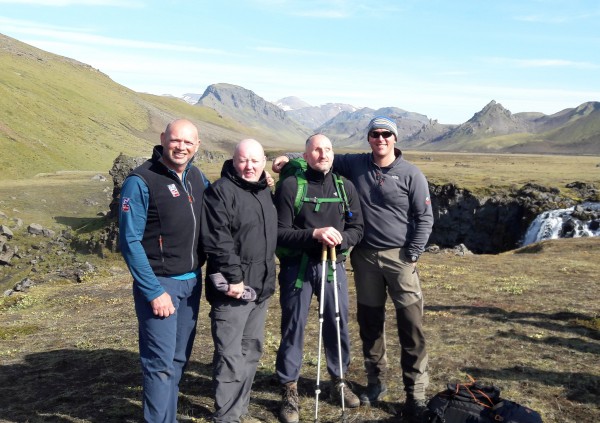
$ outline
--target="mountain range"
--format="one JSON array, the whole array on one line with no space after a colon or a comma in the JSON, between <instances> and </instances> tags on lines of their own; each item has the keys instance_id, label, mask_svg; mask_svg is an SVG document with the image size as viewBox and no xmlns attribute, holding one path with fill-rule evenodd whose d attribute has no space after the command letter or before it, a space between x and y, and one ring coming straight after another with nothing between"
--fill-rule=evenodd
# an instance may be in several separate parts
<instances>
[{"instance_id":1,"label":"mountain range","mask_svg":"<svg viewBox=\"0 0 600 423\"><path fill-rule=\"evenodd\" d=\"M136 92L113 81L99 70L73 59L53 54L0 34L0 145L4 154L0 155L0 178L24 178L40 173L61 170L107 170L120 152L130 155L148 155L167 122L177 117L186 117L199 127L203 149L230 153L239 139L251 137L258 139L268 151L295 150L301 149L307 136L315 132L324 132L339 148L367 149L365 129L372 116L385 115L394 119L398 126L400 147L404 149L436 151L463 151L511 153L600 154L600 102L590 102L549 115L534 112L513 114L493 100L461 125L441 124L423 114L392 106L380 109L360 108L348 104L330 103L319 106L312 106L296 97L287 97L273 103L242 87L227 83L212 84L201 94L188 93L181 97L159 96Z\"/></svg>"},{"instance_id":2,"label":"mountain range","mask_svg":"<svg viewBox=\"0 0 600 423\"><path fill-rule=\"evenodd\" d=\"M368 147L365 130L369 122L374 116L383 115L394 119L398 127L399 141L405 144L407 149L435 151L459 151L515 153L592 154L600 154L600 102L586 102L574 108L566 109L552 115L535 112L513 114L493 99L466 122L458 125L442 124L422 114L411 112L395 107L388 107L375 110L370 108L358 108L348 104L330 103L320 106L312 106L297 97L286 97L274 103L284 114L310 132L322 132L332 140L335 146L360 149ZM241 121L243 115L247 125L259 120L268 124L276 122L274 115L281 121L285 121L280 114L264 106L265 100L244 88L222 83L209 86L203 95L197 96L198 100L195 104L209 106L232 119ZM260 104L248 114L248 108L239 104ZM226 99L215 102L215 98Z\"/></svg>"}]
</instances>

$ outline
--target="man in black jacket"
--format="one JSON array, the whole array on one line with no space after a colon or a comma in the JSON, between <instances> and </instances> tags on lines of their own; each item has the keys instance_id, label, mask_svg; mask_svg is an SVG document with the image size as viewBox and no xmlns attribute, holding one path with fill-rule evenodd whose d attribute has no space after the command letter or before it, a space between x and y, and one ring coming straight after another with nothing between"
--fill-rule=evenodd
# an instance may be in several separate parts
<instances>
[{"instance_id":1,"label":"man in black jacket","mask_svg":"<svg viewBox=\"0 0 600 423\"><path fill-rule=\"evenodd\" d=\"M280 301L282 310L281 341L277 356L276 371L284 390L279 418L286 423L299 421L297 383L302 362L305 327L313 293L320 293L321 279L321 254L323 245L336 248L336 271L339 293L341 354L343 363L339 363L333 283L326 282L324 294L325 307L324 311L323 336L328 371L333 381L331 397L339 402L343 391L345 405L351 408L360 405L360 401L340 377L346 371L350 361L350 346L348 330L348 300L347 281L344 263L346 251L360 241L363 231L363 221L359 202L353 183L340 177L341 187L331 171L334 155L331 141L323 134L315 134L307 139L304 156L307 163L305 199L313 202L304 202L298 212L296 201L300 177L290 177L283 179L276 192L275 199L278 215L278 248L286 248L286 256L280 255Z\"/></svg>"},{"instance_id":2,"label":"man in black jacket","mask_svg":"<svg viewBox=\"0 0 600 423\"><path fill-rule=\"evenodd\" d=\"M214 345L213 366L213 384L215 391L215 405L214 422L236 422L247 416L251 389L258 363L263 351L264 329L268 300L275 291L275 250L277 238L277 216L264 170L266 159L262 146L255 140L245 139L237 145L232 159L225 162L219 179L211 185L205 194L202 217L202 241L207 258L206 296L211 305L211 327Z\"/></svg>"}]
</instances>

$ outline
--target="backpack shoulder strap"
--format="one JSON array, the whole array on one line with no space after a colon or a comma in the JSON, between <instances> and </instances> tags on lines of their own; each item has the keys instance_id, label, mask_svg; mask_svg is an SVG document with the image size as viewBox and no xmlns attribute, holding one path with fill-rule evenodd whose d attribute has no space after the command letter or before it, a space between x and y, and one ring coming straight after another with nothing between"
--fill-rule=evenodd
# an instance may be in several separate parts
<instances>
[{"instance_id":1,"label":"backpack shoulder strap","mask_svg":"<svg viewBox=\"0 0 600 423\"><path fill-rule=\"evenodd\" d=\"M348 214L348 218L352 216L352 212L350 210L349 202L345 187L344 181L342 177L336 173L333 173L336 188L339 196L342 200L344 212Z\"/></svg>"},{"instance_id":2,"label":"backpack shoulder strap","mask_svg":"<svg viewBox=\"0 0 600 423\"><path fill-rule=\"evenodd\" d=\"M296 172L295 175L297 182L297 189L295 198L294 203L294 216L298 215L303 205L307 190L307 180L303 170L299 168Z\"/></svg>"},{"instance_id":3,"label":"backpack shoulder strap","mask_svg":"<svg viewBox=\"0 0 600 423\"><path fill-rule=\"evenodd\" d=\"M297 180L297 188L296 195L294 199L294 216L297 216L302 206L307 189L307 180L304 173L307 167L307 164L305 160L301 158L295 158L286 163L282 170L278 181L276 185L276 189L280 186L283 180L292 176Z\"/></svg>"}]
</instances>

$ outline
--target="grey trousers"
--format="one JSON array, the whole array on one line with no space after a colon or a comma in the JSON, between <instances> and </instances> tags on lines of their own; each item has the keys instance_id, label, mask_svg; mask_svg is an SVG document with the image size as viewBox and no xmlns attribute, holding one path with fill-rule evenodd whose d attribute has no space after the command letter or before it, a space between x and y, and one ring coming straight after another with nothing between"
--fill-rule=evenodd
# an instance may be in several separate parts
<instances>
[{"instance_id":1,"label":"grey trousers","mask_svg":"<svg viewBox=\"0 0 600 423\"><path fill-rule=\"evenodd\" d=\"M401 350L400 361L404 386L407 395L417 399L425 399L425 391L429 383L428 370L428 358L422 322L423 310L423 301L418 274L415 265L407 260L404 249L374 250L355 247L350 255L354 271L357 296L357 316L363 348L364 361L368 382L374 383L386 377L387 369L387 358L385 332L385 305L388 293L393 302L396 310L396 320Z\"/></svg>"},{"instance_id":2,"label":"grey trousers","mask_svg":"<svg viewBox=\"0 0 600 423\"><path fill-rule=\"evenodd\" d=\"M241 301L230 301L214 302L210 311L212 333L214 346L213 363L213 384L215 399L215 412L213 416L213 422L239 422L241 416L248 412L251 389L258 363L263 353L264 329L268 303L268 299L259 303Z\"/></svg>"}]
</instances>

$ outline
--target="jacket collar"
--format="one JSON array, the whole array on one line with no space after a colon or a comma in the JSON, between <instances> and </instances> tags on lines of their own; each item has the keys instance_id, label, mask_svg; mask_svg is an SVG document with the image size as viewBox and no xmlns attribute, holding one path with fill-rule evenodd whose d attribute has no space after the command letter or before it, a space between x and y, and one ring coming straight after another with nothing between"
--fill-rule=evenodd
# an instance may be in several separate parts
<instances>
[{"instance_id":1,"label":"jacket collar","mask_svg":"<svg viewBox=\"0 0 600 423\"><path fill-rule=\"evenodd\" d=\"M224 162L220 176L228 179L241 188L247 191L255 192L260 191L268 187L266 179L266 173L263 171L258 181L248 181L240 177L234 167L232 159L229 159Z\"/></svg>"},{"instance_id":2,"label":"jacket collar","mask_svg":"<svg viewBox=\"0 0 600 423\"><path fill-rule=\"evenodd\" d=\"M318 182L322 182L325 178L327 175L331 174L331 169L329 172L325 173L315 170L309 166L307 166L307 169L305 173L307 180Z\"/></svg>"}]
</instances>

